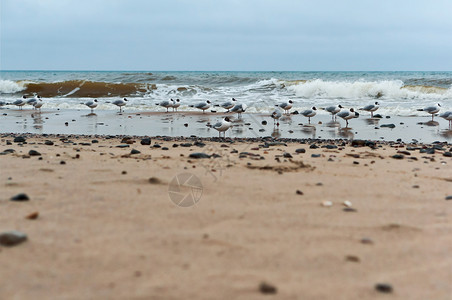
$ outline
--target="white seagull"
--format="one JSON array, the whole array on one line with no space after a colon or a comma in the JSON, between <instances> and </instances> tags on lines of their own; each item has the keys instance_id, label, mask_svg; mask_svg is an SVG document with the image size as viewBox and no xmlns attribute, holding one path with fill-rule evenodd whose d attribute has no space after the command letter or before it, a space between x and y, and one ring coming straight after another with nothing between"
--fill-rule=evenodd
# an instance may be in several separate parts
<instances>
[{"instance_id":1,"label":"white seagull","mask_svg":"<svg viewBox=\"0 0 452 300\"><path fill-rule=\"evenodd\" d=\"M331 113L332 117L333 120L338 112L339 113L343 107L341 105L337 105L335 106L330 106L323 109L330 113Z\"/></svg>"},{"instance_id":2,"label":"white seagull","mask_svg":"<svg viewBox=\"0 0 452 300\"><path fill-rule=\"evenodd\" d=\"M93 113L93 109L97 107L98 106L98 102L97 99L93 99L95 100L89 100L86 102L84 104L91 109L91 113Z\"/></svg>"},{"instance_id":3,"label":"white seagull","mask_svg":"<svg viewBox=\"0 0 452 300\"><path fill-rule=\"evenodd\" d=\"M377 110L378 110L379 106L379 103L377 102L373 103L375 104L371 104L364 106L366 107L360 108L360 110L364 110L370 112L371 112L371 117L373 117L373 112Z\"/></svg>"},{"instance_id":4,"label":"white seagull","mask_svg":"<svg viewBox=\"0 0 452 300\"><path fill-rule=\"evenodd\" d=\"M279 121L278 121L282 115L283 114L281 110L278 108L276 109L272 112L271 116L274 120L274 126L277 125L275 126L279 127Z\"/></svg>"},{"instance_id":5,"label":"white seagull","mask_svg":"<svg viewBox=\"0 0 452 300\"><path fill-rule=\"evenodd\" d=\"M129 101L125 98L122 99L116 100L113 102L111 103L119 107L120 109L120 114L122 111L122 106L125 106L127 101Z\"/></svg>"},{"instance_id":6,"label":"white seagull","mask_svg":"<svg viewBox=\"0 0 452 300\"><path fill-rule=\"evenodd\" d=\"M425 107L422 109L417 109L417 111L424 111L430 113L432 116L432 122L435 114L439 112L441 105L438 103L436 104L432 106Z\"/></svg>"},{"instance_id":7,"label":"white seagull","mask_svg":"<svg viewBox=\"0 0 452 300\"><path fill-rule=\"evenodd\" d=\"M221 132L223 132L225 138L226 131L233 125L228 117L226 117L220 122L218 122L213 125L212 128L216 129L219 133L219 137L221 137Z\"/></svg>"},{"instance_id":8,"label":"white seagull","mask_svg":"<svg viewBox=\"0 0 452 300\"><path fill-rule=\"evenodd\" d=\"M449 127L452 127L452 111L447 111L439 115L439 117L443 118L448 121L449 121Z\"/></svg>"},{"instance_id":9,"label":"white seagull","mask_svg":"<svg viewBox=\"0 0 452 300\"><path fill-rule=\"evenodd\" d=\"M204 114L206 112L204 111L210 108L210 103L211 103L208 99L207 101L198 103L194 105L189 105L189 107L193 107L199 109L203 111Z\"/></svg>"},{"instance_id":10,"label":"white seagull","mask_svg":"<svg viewBox=\"0 0 452 300\"><path fill-rule=\"evenodd\" d=\"M348 111L342 111L338 113L337 112L337 116L341 117L342 119L346 120L346 126L348 126L348 120L353 118L357 118L359 117L359 113L355 112L353 108L352 108Z\"/></svg>"},{"instance_id":11,"label":"white seagull","mask_svg":"<svg viewBox=\"0 0 452 300\"><path fill-rule=\"evenodd\" d=\"M293 101L291 100L287 101L289 102L282 103L278 105L275 106L278 106L284 110L286 114L287 113L288 114L290 109L291 109L293 105Z\"/></svg>"},{"instance_id":12,"label":"white seagull","mask_svg":"<svg viewBox=\"0 0 452 300\"><path fill-rule=\"evenodd\" d=\"M306 117L308 117L308 123L310 123L310 118L315 116L316 114L316 109L317 111L316 107L312 107L312 109L308 109L301 112L300 114Z\"/></svg>"},{"instance_id":13,"label":"white seagull","mask_svg":"<svg viewBox=\"0 0 452 300\"><path fill-rule=\"evenodd\" d=\"M42 97L37 96L39 97L38 101L33 103L33 105L35 109L39 109L39 111L41 111L41 107L42 107L44 103L41 98Z\"/></svg>"},{"instance_id":14,"label":"white seagull","mask_svg":"<svg viewBox=\"0 0 452 300\"><path fill-rule=\"evenodd\" d=\"M170 101L166 100L164 100L156 104L157 105L161 106L167 109L167 113L169 112L169 108L172 107L173 107L173 101L175 100L171 99Z\"/></svg>"},{"instance_id":15,"label":"white seagull","mask_svg":"<svg viewBox=\"0 0 452 300\"><path fill-rule=\"evenodd\" d=\"M224 102L223 103L219 105L221 107L227 110L228 113L232 107L233 108L235 105L234 101L235 102L238 101L234 98L231 99L233 100Z\"/></svg>"},{"instance_id":16,"label":"white seagull","mask_svg":"<svg viewBox=\"0 0 452 300\"><path fill-rule=\"evenodd\" d=\"M240 118L242 113L246 111L247 107L247 105L245 104L236 104L230 111L234 113L238 113L238 118Z\"/></svg>"},{"instance_id":17,"label":"white seagull","mask_svg":"<svg viewBox=\"0 0 452 300\"><path fill-rule=\"evenodd\" d=\"M41 98L39 95L36 95L32 98L27 100L26 103L26 104L34 106Z\"/></svg>"},{"instance_id":18,"label":"white seagull","mask_svg":"<svg viewBox=\"0 0 452 300\"><path fill-rule=\"evenodd\" d=\"M18 99L11 104L18 106L20 110L21 108L22 110L22 105L23 107L26 103L26 98L27 100L26 96L22 96L22 98L20 99Z\"/></svg>"},{"instance_id":19,"label":"white seagull","mask_svg":"<svg viewBox=\"0 0 452 300\"><path fill-rule=\"evenodd\" d=\"M180 107L181 104L179 99L174 100L172 99L171 99L173 103L172 105L173 111L173 112L176 111L177 113L177 108Z\"/></svg>"}]
</instances>

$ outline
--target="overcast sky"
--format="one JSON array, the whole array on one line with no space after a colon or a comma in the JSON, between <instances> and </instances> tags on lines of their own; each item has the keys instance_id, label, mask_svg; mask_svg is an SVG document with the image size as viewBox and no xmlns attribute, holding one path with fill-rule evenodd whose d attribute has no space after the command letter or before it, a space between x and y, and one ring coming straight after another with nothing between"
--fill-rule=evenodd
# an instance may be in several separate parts
<instances>
[{"instance_id":1,"label":"overcast sky","mask_svg":"<svg viewBox=\"0 0 452 300\"><path fill-rule=\"evenodd\" d=\"M1 18L1 55L0 68L4 70L242 70L270 71L352 70L452 70L452 0L374 0L273 0L31 0L0 0Z\"/></svg>"}]
</instances>

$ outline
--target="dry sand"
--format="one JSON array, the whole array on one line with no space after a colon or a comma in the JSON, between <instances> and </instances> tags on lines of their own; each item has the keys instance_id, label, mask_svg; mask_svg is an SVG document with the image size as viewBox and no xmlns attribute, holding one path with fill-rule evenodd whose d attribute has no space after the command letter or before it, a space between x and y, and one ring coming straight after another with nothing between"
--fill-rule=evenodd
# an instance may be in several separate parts
<instances>
[{"instance_id":1,"label":"dry sand","mask_svg":"<svg viewBox=\"0 0 452 300\"><path fill-rule=\"evenodd\" d=\"M18 230L28 234L28 241L13 247L0 246L0 299L263 299L450 299L452 292L451 202L444 199L452 193L452 158L443 155L452 145L441 145L446 150L430 154L413 151L402 159L391 158L399 151L406 151L406 145L382 143L375 149L368 147L351 147L347 141L317 142L319 146L337 144L339 149L310 149L309 144L294 142L262 148L263 142L236 141L232 143L207 141L204 147L173 147L173 144L193 143L193 140L167 141L152 139L152 146L142 145L137 137L129 148L116 148L122 143L120 138L70 137L39 136L27 137L27 144L6 143L15 137L3 134L0 141L0 151L11 148L17 152L0 156L0 232ZM204 186L199 201L191 207L179 207L170 200L168 189L173 177L185 172L194 173ZM222 157L195 160L187 156L194 152L216 153ZM258 288L264 282L276 288L275 294L264 295ZM377 283L389 284L393 291L386 295L374 289ZM18 193L26 193L31 199L25 202L14 202L9 199ZM355 211L344 211L343 201L350 201ZM40 216L32 221L25 217L37 211ZM28 156L29 150L37 150L42 156ZM152 147L156 142L169 150ZM131 149L137 149L142 153L130 155ZM329 200L334 205L327 207L321 204ZM295 153L297 148L304 148L306 153ZM55 145L44 145L45 140L53 141ZM240 155L241 151L258 155ZM282 157L287 152L293 157Z\"/></svg>"}]
</instances>

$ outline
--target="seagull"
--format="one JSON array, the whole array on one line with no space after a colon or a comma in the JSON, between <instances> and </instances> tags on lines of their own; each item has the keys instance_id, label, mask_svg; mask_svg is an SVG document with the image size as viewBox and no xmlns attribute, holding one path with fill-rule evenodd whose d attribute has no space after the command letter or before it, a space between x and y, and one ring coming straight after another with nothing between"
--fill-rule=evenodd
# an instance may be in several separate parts
<instances>
[{"instance_id":1,"label":"seagull","mask_svg":"<svg viewBox=\"0 0 452 300\"><path fill-rule=\"evenodd\" d=\"M181 105L180 102L180 100L178 99L175 100L171 99L173 102L172 107L174 112L175 110L177 113L177 108Z\"/></svg>"},{"instance_id":2,"label":"seagull","mask_svg":"<svg viewBox=\"0 0 452 300\"><path fill-rule=\"evenodd\" d=\"M204 114L206 112L204 111L210 108L210 103L211 103L208 99L207 101L198 103L194 105L190 105L189 107L193 107L199 109L203 111Z\"/></svg>"},{"instance_id":3,"label":"seagull","mask_svg":"<svg viewBox=\"0 0 452 300\"><path fill-rule=\"evenodd\" d=\"M378 110L379 106L379 103L377 102L375 102L375 104L366 105L365 107L361 108L360 109L360 110L364 110L370 112L371 112L371 117L373 117L373 112L377 110Z\"/></svg>"},{"instance_id":4,"label":"seagull","mask_svg":"<svg viewBox=\"0 0 452 300\"><path fill-rule=\"evenodd\" d=\"M278 121L280 117L281 117L283 113L282 112L278 107L277 109L276 109L272 112L271 116L274 120L274 126L277 125L275 126L279 127L279 123Z\"/></svg>"},{"instance_id":5,"label":"seagull","mask_svg":"<svg viewBox=\"0 0 452 300\"><path fill-rule=\"evenodd\" d=\"M160 101L162 102L155 104L161 106L167 109L167 113L169 112L169 108L172 107L173 107L173 101L175 100L171 99L169 102L168 100Z\"/></svg>"},{"instance_id":6,"label":"seagull","mask_svg":"<svg viewBox=\"0 0 452 300\"><path fill-rule=\"evenodd\" d=\"M40 96L36 96L36 95L32 98L27 100L26 103L27 104L34 106L34 104L38 102L39 101L41 97Z\"/></svg>"},{"instance_id":7,"label":"seagull","mask_svg":"<svg viewBox=\"0 0 452 300\"><path fill-rule=\"evenodd\" d=\"M424 111L430 113L432 116L432 122L435 114L439 112L441 106L438 102L436 105L425 107L422 109L417 109L417 111Z\"/></svg>"},{"instance_id":8,"label":"seagull","mask_svg":"<svg viewBox=\"0 0 452 300\"><path fill-rule=\"evenodd\" d=\"M39 109L39 111L41 111L41 107L42 107L44 103L41 98L41 97L38 96L39 100L38 101L33 103L33 105L35 109Z\"/></svg>"},{"instance_id":9,"label":"seagull","mask_svg":"<svg viewBox=\"0 0 452 300\"><path fill-rule=\"evenodd\" d=\"M315 116L316 114L316 109L317 111L316 107L312 107L312 109L308 109L301 112L300 114L306 117L308 117L308 121L310 124L310 118Z\"/></svg>"},{"instance_id":10,"label":"seagull","mask_svg":"<svg viewBox=\"0 0 452 300\"><path fill-rule=\"evenodd\" d=\"M22 98L20 99L18 99L11 104L18 106L21 110L23 105L24 106L26 103L26 98L27 100L26 96L22 96Z\"/></svg>"},{"instance_id":11,"label":"seagull","mask_svg":"<svg viewBox=\"0 0 452 300\"><path fill-rule=\"evenodd\" d=\"M247 109L247 105L245 104L237 104L229 111L236 113L238 113L238 118L240 118L242 113Z\"/></svg>"},{"instance_id":12,"label":"seagull","mask_svg":"<svg viewBox=\"0 0 452 300\"><path fill-rule=\"evenodd\" d=\"M125 98L122 99L116 100L113 102L111 103L119 107L120 109L120 114L122 111L122 106L125 106L127 101L129 101Z\"/></svg>"},{"instance_id":13,"label":"seagull","mask_svg":"<svg viewBox=\"0 0 452 300\"><path fill-rule=\"evenodd\" d=\"M342 110L340 109L344 108L340 105L335 105L337 106L330 106L323 109L330 113L331 113L332 117L332 119L334 119L336 114Z\"/></svg>"},{"instance_id":14,"label":"seagull","mask_svg":"<svg viewBox=\"0 0 452 300\"><path fill-rule=\"evenodd\" d=\"M219 137L221 137L221 132L223 132L225 138L226 131L233 125L228 117L226 117L220 122L218 122L213 125L212 128L216 129L219 133Z\"/></svg>"},{"instance_id":15,"label":"seagull","mask_svg":"<svg viewBox=\"0 0 452 300\"><path fill-rule=\"evenodd\" d=\"M228 113L232 107L233 108L235 105L234 101L235 102L238 101L234 98L233 97L231 101L227 101L219 105L221 107L227 110Z\"/></svg>"},{"instance_id":16,"label":"seagull","mask_svg":"<svg viewBox=\"0 0 452 300\"><path fill-rule=\"evenodd\" d=\"M275 106L278 106L284 110L286 114L287 113L288 114L290 109L291 109L293 105L293 101L291 100L287 101L289 102L282 103L278 105Z\"/></svg>"},{"instance_id":17,"label":"seagull","mask_svg":"<svg viewBox=\"0 0 452 300\"><path fill-rule=\"evenodd\" d=\"M452 127L452 111L447 111L439 115L439 117L444 118L444 119L449 121L449 127Z\"/></svg>"},{"instance_id":18,"label":"seagull","mask_svg":"<svg viewBox=\"0 0 452 300\"><path fill-rule=\"evenodd\" d=\"M83 103L91 109L91 113L93 113L93 109L97 107L98 106L98 102L97 99L93 99L95 100L88 100L87 102Z\"/></svg>"},{"instance_id":19,"label":"seagull","mask_svg":"<svg viewBox=\"0 0 452 300\"><path fill-rule=\"evenodd\" d=\"M345 120L346 120L346 126L348 126L348 120L353 118L357 118L359 117L359 113L355 112L353 108L352 108L348 111L342 111L336 114Z\"/></svg>"}]
</instances>

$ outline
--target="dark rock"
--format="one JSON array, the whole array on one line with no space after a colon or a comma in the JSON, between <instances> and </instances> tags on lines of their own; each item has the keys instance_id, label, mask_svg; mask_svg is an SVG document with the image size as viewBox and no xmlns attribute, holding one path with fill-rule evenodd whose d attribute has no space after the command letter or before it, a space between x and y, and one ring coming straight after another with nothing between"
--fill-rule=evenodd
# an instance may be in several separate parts
<instances>
[{"instance_id":1,"label":"dark rock","mask_svg":"<svg viewBox=\"0 0 452 300\"><path fill-rule=\"evenodd\" d=\"M452 195L448 195L450 196L446 196L445 199L446 200L452 200Z\"/></svg>"},{"instance_id":2,"label":"dark rock","mask_svg":"<svg viewBox=\"0 0 452 300\"><path fill-rule=\"evenodd\" d=\"M316 158L321 157L321 154L311 154L311 157Z\"/></svg>"},{"instance_id":3,"label":"dark rock","mask_svg":"<svg viewBox=\"0 0 452 300\"><path fill-rule=\"evenodd\" d=\"M34 150L30 150L28 153L28 155L33 156L41 156L41 153L37 152L39 151Z\"/></svg>"},{"instance_id":4,"label":"dark rock","mask_svg":"<svg viewBox=\"0 0 452 300\"><path fill-rule=\"evenodd\" d=\"M306 150L303 148L299 148L294 151L297 153L306 153Z\"/></svg>"},{"instance_id":5,"label":"dark rock","mask_svg":"<svg viewBox=\"0 0 452 300\"><path fill-rule=\"evenodd\" d=\"M339 148L335 145L326 145L321 148L331 149L335 149Z\"/></svg>"},{"instance_id":6,"label":"dark rock","mask_svg":"<svg viewBox=\"0 0 452 300\"><path fill-rule=\"evenodd\" d=\"M445 152L444 151L443 156L448 157L452 157L452 152Z\"/></svg>"},{"instance_id":7,"label":"dark rock","mask_svg":"<svg viewBox=\"0 0 452 300\"><path fill-rule=\"evenodd\" d=\"M301 190L297 190L296 193L298 195L303 195L304 194Z\"/></svg>"},{"instance_id":8,"label":"dark rock","mask_svg":"<svg viewBox=\"0 0 452 300\"><path fill-rule=\"evenodd\" d=\"M344 210L342 211L349 212L357 212L357 209L350 207L346 207L342 209Z\"/></svg>"},{"instance_id":9,"label":"dark rock","mask_svg":"<svg viewBox=\"0 0 452 300\"><path fill-rule=\"evenodd\" d=\"M141 139L140 143L142 144L140 145L151 145L151 139L149 138L145 138Z\"/></svg>"},{"instance_id":10,"label":"dark rock","mask_svg":"<svg viewBox=\"0 0 452 300\"><path fill-rule=\"evenodd\" d=\"M156 148L161 148L161 145L157 144L155 144L151 147Z\"/></svg>"},{"instance_id":11,"label":"dark rock","mask_svg":"<svg viewBox=\"0 0 452 300\"><path fill-rule=\"evenodd\" d=\"M259 291L263 294L276 294L277 292L277 288L274 286L265 282L262 282L259 286Z\"/></svg>"},{"instance_id":12,"label":"dark rock","mask_svg":"<svg viewBox=\"0 0 452 300\"><path fill-rule=\"evenodd\" d=\"M142 152L138 151L140 150L132 149L130 154L132 155L135 154L139 154Z\"/></svg>"},{"instance_id":13,"label":"dark rock","mask_svg":"<svg viewBox=\"0 0 452 300\"><path fill-rule=\"evenodd\" d=\"M374 113L373 118L380 118L380 119L384 117L380 114L375 114Z\"/></svg>"},{"instance_id":14,"label":"dark rock","mask_svg":"<svg viewBox=\"0 0 452 300\"><path fill-rule=\"evenodd\" d=\"M180 146L179 145L175 143L175 144L172 145L172 147L176 148L176 147Z\"/></svg>"},{"instance_id":15,"label":"dark rock","mask_svg":"<svg viewBox=\"0 0 452 300\"><path fill-rule=\"evenodd\" d=\"M356 147L361 147L365 146L366 141L364 140L352 140L351 145L351 146Z\"/></svg>"},{"instance_id":16,"label":"dark rock","mask_svg":"<svg viewBox=\"0 0 452 300\"><path fill-rule=\"evenodd\" d=\"M283 157L288 158L293 158L293 156L289 153L285 152L283 155Z\"/></svg>"},{"instance_id":17,"label":"dark rock","mask_svg":"<svg viewBox=\"0 0 452 300\"><path fill-rule=\"evenodd\" d=\"M122 145L118 145L115 147L120 148L127 148L131 146L127 144L120 144Z\"/></svg>"},{"instance_id":18,"label":"dark rock","mask_svg":"<svg viewBox=\"0 0 452 300\"><path fill-rule=\"evenodd\" d=\"M205 153L199 152L194 152L196 153L191 153L189 156L189 158L201 159L204 158L210 158L211 156Z\"/></svg>"},{"instance_id":19,"label":"dark rock","mask_svg":"<svg viewBox=\"0 0 452 300\"><path fill-rule=\"evenodd\" d=\"M60 161L60 165L65 165L67 163L64 161Z\"/></svg>"},{"instance_id":20,"label":"dark rock","mask_svg":"<svg viewBox=\"0 0 452 300\"><path fill-rule=\"evenodd\" d=\"M404 157L404 155L400 154L395 154L397 155L393 155L392 158L397 159L403 159Z\"/></svg>"},{"instance_id":21,"label":"dark rock","mask_svg":"<svg viewBox=\"0 0 452 300\"><path fill-rule=\"evenodd\" d=\"M311 149L315 149L319 148L317 145L313 144L312 145L311 144L309 148Z\"/></svg>"},{"instance_id":22,"label":"dark rock","mask_svg":"<svg viewBox=\"0 0 452 300\"><path fill-rule=\"evenodd\" d=\"M18 194L14 196L9 200L12 201L21 202L24 201L29 201L30 199L28 195L24 193L19 193L21 194Z\"/></svg>"},{"instance_id":23,"label":"dark rock","mask_svg":"<svg viewBox=\"0 0 452 300\"><path fill-rule=\"evenodd\" d=\"M12 153L17 152L13 149L7 149L2 152L6 153Z\"/></svg>"},{"instance_id":24,"label":"dark rock","mask_svg":"<svg viewBox=\"0 0 452 300\"><path fill-rule=\"evenodd\" d=\"M0 245L6 246L10 247L15 246L27 240L27 235L24 233L17 231L7 231L9 232L4 232L0 234Z\"/></svg>"},{"instance_id":25,"label":"dark rock","mask_svg":"<svg viewBox=\"0 0 452 300\"><path fill-rule=\"evenodd\" d=\"M152 178L148 178L150 179L148 180L150 184L160 184L161 182L161 180L155 177L150 177Z\"/></svg>"},{"instance_id":26,"label":"dark rock","mask_svg":"<svg viewBox=\"0 0 452 300\"><path fill-rule=\"evenodd\" d=\"M17 143L21 143L26 142L26 140L23 136L19 136L14 138L13 142Z\"/></svg>"},{"instance_id":27,"label":"dark rock","mask_svg":"<svg viewBox=\"0 0 452 300\"><path fill-rule=\"evenodd\" d=\"M195 146L202 147L206 146L206 144L202 142L198 141L197 140L194 144Z\"/></svg>"},{"instance_id":28,"label":"dark rock","mask_svg":"<svg viewBox=\"0 0 452 300\"><path fill-rule=\"evenodd\" d=\"M169 148L167 147L163 147L160 149L165 150L169 150Z\"/></svg>"},{"instance_id":29,"label":"dark rock","mask_svg":"<svg viewBox=\"0 0 452 300\"><path fill-rule=\"evenodd\" d=\"M190 143L189 143L181 143L180 146L185 147L190 147L194 145Z\"/></svg>"},{"instance_id":30,"label":"dark rock","mask_svg":"<svg viewBox=\"0 0 452 300\"><path fill-rule=\"evenodd\" d=\"M91 143L83 142L78 144L81 144L79 145L86 146L91 146Z\"/></svg>"},{"instance_id":31,"label":"dark rock","mask_svg":"<svg viewBox=\"0 0 452 300\"><path fill-rule=\"evenodd\" d=\"M395 128L396 127L395 124L383 124L379 126L381 127L384 128L382 127L391 128Z\"/></svg>"},{"instance_id":32,"label":"dark rock","mask_svg":"<svg viewBox=\"0 0 452 300\"><path fill-rule=\"evenodd\" d=\"M265 120L260 123L263 125L267 125L267 120L266 122Z\"/></svg>"},{"instance_id":33,"label":"dark rock","mask_svg":"<svg viewBox=\"0 0 452 300\"><path fill-rule=\"evenodd\" d=\"M95 139L90 142L94 144L95 143L99 143L99 141Z\"/></svg>"},{"instance_id":34,"label":"dark rock","mask_svg":"<svg viewBox=\"0 0 452 300\"><path fill-rule=\"evenodd\" d=\"M393 292L393 288L390 284L384 283L378 283L375 285L375 289L380 292L383 293L391 293Z\"/></svg>"},{"instance_id":35,"label":"dark rock","mask_svg":"<svg viewBox=\"0 0 452 300\"><path fill-rule=\"evenodd\" d=\"M399 151L397 151L397 153L409 156L410 154L411 156L411 153L407 151L401 150Z\"/></svg>"},{"instance_id":36,"label":"dark rock","mask_svg":"<svg viewBox=\"0 0 452 300\"><path fill-rule=\"evenodd\" d=\"M50 141L51 140L47 140L43 143L46 145L54 145L54 142Z\"/></svg>"},{"instance_id":37,"label":"dark rock","mask_svg":"<svg viewBox=\"0 0 452 300\"><path fill-rule=\"evenodd\" d=\"M372 239L365 237L366 238L362 238L361 241L362 244L372 244L374 243Z\"/></svg>"}]
</instances>

